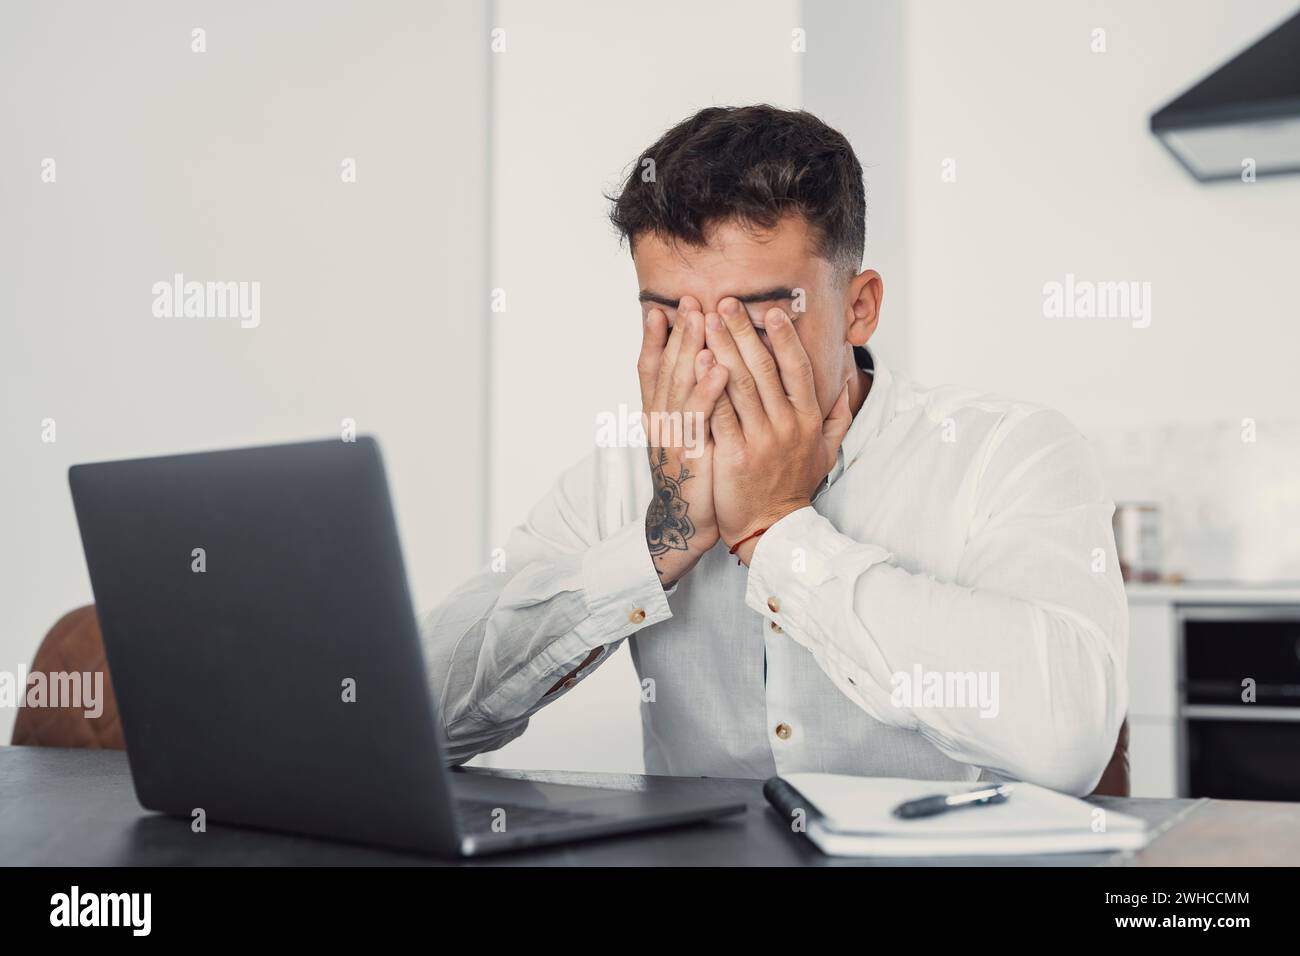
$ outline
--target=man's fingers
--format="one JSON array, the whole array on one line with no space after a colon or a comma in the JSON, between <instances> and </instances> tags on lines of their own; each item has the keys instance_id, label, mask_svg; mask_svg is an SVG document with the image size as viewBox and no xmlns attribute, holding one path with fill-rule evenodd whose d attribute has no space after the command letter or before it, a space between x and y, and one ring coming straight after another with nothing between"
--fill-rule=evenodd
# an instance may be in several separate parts
<instances>
[{"instance_id":1,"label":"man's fingers","mask_svg":"<svg viewBox=\"0 0 1300 956\"><path fill-rule=\"evenodd\" d=\"M696 354L695 365L695 381L697 384L702 381L712 367L716 366L716 359L711 352L707 348L703 348Z\"/></svg>"},{"instance_id":2,"label":"man's fingers","mask_svg":"<svg viewBox=\"0 0 1300 956\"><path fill-rule=\"evenodd\" d=\"M683 317L679 316L678 321L682 328L679 348L671 374L666 406L668 410L680 408L696 384L696 366L698 354L704 347L703 316L697 312L692 312Z\"/></svg>"},{"instance_id":3,"label":"man's fingers","mask_svg":"<svg viewBox=\"0 0 1300 956\"><path fill-rule=\"evenodd\" d=\"M752 374L727 326L718 313L710 313L706 318L706 341L719 363L728 369L727 393L730 399L731 414L739 419L740 423L751 428L761 428L766 419L762 400Z\"/></svg>"},{"instance_id":4,"label":"man's fingers","mask_svg":"<svg viewBox=\"0 0 1300 956\"><path fill-rule=\"evenodd\" d=\"M715 441L725 444L744 445L744 437L742 428L734 407L725 388L717 398L709 425L712 436ZM724 365L719 365L715 367L723 372L724 379L728 378L730 374Z\"/></svg>"},{"instance_id":5,"label":"man's fingers","mask_svg":"<svg viewBox=\"0 0 1300 956\"><path fill-rule=\"evenodd\" d=\"M817 401L812 366L789 317L780 308L772 308L765 314L764 323L769 340L772 344L784 390L795 410L802 415L820 419L820 409Z\"/></svg>"},{"instance_id":6,"label":"man's fingers","mask_svg":"<svg viewBox=\"0 0 1300 956\"><path fill-rule=\"evenodd\" d=\"M777 419L789 413L790 405L780 378L778 367L772 354L763 343L753 325L747 311L735 297L726 297L719 304L719 311L755 382L765 410L770 418Z\"/></svg>"},{"instance_id":7,"label":"man's fingers","mask_svg":"<svg viewBox=\"0 0 1300 956\"><path fill-rule=\"evenodd\" d=\"M696 366L698 380L683 406L683 426L685 434L702 445L709 438L709 422L719 398L724 395L727 378L726 367L718 365L710 350L704 349L697 355Z\"/></svg>"},{"instance_id":8,"label":"man's fingers","mask_svg":"<svg viewBox=\"0 0 1300 956\"><path fill-rule=\"evenodd\" d=\"M653 401L661 361L668 337L668 318L662 309L654 308L648 312L643 323L643 340L637 364L643 409L648 409Z\"/></svg>"},{"instance_id":9,"label":"man's fingers","mask_svg":"<svg viewBox=\"0 0 1300 956\"><path fill-rule=\"evenodd\" d=\"M696 380L681 409L680 434L685 456L688 460L700 458L704 454L710 439L710 418L719 396L724 394L727 373L725 368L717 364L710 350L702 349L697 355L694 363Z\"/></svg>"},{"instance_id":10,"label":"man's fingers","mask_svg":"<svg viewBox=\"0 0 1300 956\"><path fill-rule=\"evenodd\" d=\"M679 315L677 320L673 324L660 360L652 405L654 409L662 410L668 394L668 388L679 351L683 332L686 324Z\"/></svg>"}]
</instances>

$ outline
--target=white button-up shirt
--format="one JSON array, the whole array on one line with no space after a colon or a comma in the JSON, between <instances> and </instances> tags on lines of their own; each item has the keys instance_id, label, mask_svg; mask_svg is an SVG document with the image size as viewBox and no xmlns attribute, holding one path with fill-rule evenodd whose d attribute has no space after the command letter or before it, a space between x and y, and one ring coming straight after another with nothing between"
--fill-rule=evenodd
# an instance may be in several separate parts
<instances>
[{"instance_id":1,"label":"white button-up shirt","mask_svg":"<svg viewBox=\"0 0 1300 956\"><path fill-rule=\"evenodd\" d=\"M930 779L1023 779L1078 795L1092 790L1109 760L1126 710L1127 608L1110 524L1112 509L1086 441L1059 412L957 387L924 388L858 352L867 366L875 364L872 387L843 441L838 461L811 505L780 520L758 540L749 569L738 565L721 542L665 594L645 543L644 517L653 489L645 448L601 448L565 474L506 542L504 570L488 569L467 582L423 622L427 666L455 763L501 746L524 731L531 713L566 693L581 693L581 680L626 641L639 675L645 761L648 773L751 777L805 771Z\"/></svg>"}]
</instances>

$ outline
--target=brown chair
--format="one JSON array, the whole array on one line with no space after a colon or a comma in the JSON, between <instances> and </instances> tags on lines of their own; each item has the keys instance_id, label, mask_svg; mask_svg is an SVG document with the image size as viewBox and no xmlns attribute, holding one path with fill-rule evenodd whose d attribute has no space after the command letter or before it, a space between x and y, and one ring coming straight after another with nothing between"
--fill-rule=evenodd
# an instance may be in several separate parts
<instances>
[{"instance_id":1,"label":"brown chair","mask_svg":"<svg viewBox=\"0 0 1300 956\"><path fill-rule=\"evenodd\" d=\"M1126 718L1121 726L1112 756L1093 792L1096 796L1130 796L1130 772L1128 752L1129 742L1129 726Z\"/></svg>"},{"instance_id":2,"label":"brown chair","mask_svg":"<svg viewBox=\"0 0 1300 956\"><path fill-rule=\"evenodd\" d=\"M99 718L86 718L81 710L20 708L12 739L13 744L121 749L125 747L94 605L88 605L77 609L64 616L42 641L32 665L32 670L78 672L102 670L105 676L103 713ZM1128 796L1130 789L1128 752L1129 728L1126 719L1121 727L1113 754L1094 791L1094 795Z\"/></svg>"},{"instance_id":3,"label":"brown chair","mask_svg":"<svg viewBox=\"0 0 1300 956\"><path fill-rule=\"evenodd\" d=\"M12 737L12 744L81 748L126 749L105 655L95 607L88 605L72 611L59 620L44 638L38 648L31 667L31 672L56 673L103 672L103 710L97 718L86 717L83 708L23 707L18 709Z\"/></svg>"}]
</instances>

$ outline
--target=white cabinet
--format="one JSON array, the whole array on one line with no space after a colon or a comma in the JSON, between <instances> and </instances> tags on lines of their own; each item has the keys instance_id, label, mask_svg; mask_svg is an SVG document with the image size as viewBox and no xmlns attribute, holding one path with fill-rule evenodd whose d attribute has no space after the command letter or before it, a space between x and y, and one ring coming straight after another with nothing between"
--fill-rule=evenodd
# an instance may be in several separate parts
<instances>
[{"instance_id":1,"label":"white cabinet","mask_svg":"<svg viewBox=\"0 0 1300 956\"><path fill-rule=\"evenodd\" d=\"M1171 719L1177 714L1177 620L1174 604L1162 603L1130 604L1130 625L1128 671L1129 693L1129 713L1131 717Z\"/></svg>"},{"instance_id":2,"label":"white cabinet","mask_svg":"<svg viewBox=\"0 0 1300 956\"><path fill-rule=\"evenodd\" d=\"M1176 724L1178 706L1177 621L1174 605L1168 602L1138 603L1131 600L1128 667L1130 740L1129 755L1132 795L1147 797L1172 797L1176 795L1178 742Z\"/></svg>"}]
</instances>

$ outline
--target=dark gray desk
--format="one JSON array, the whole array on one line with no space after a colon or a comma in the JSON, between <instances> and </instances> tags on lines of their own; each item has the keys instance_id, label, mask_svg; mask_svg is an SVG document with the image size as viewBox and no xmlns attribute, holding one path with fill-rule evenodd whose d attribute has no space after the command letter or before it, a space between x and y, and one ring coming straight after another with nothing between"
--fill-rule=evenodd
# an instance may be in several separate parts
<instances>
[{"instance_id":1,"label":"dark gray desk","mask_svg":"<svg viewBox=\"0 0 1300 956\"><path fill-rule=\"evenodd\" d=\"M829 859L798 837L763 799L760 781L714 778L684 778L554 772L538 773L500 772L529 779L634 789L683 788L746 801L746 814L702 825L536 851L462 864L421 856L209 824L206 834L191 833L189 822L144 812L136 801L124 752L0 746L0 864L53 866L196 865L534 865L652 866L657 865L872 865L878 861ZM1096 804L1145 818L1158 834L1152 844L1138 854L1096 854L965 862L1049 865L1300 864L1300 804L1217 801L1098 798Z\"/></svg>"}]
</instances>

